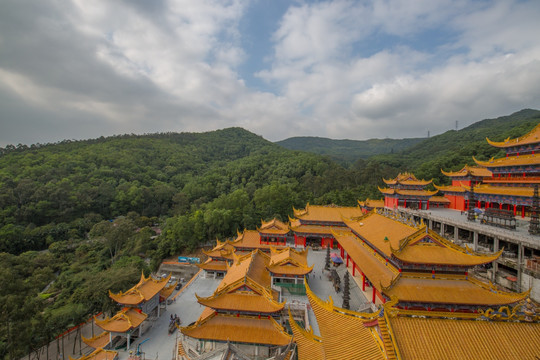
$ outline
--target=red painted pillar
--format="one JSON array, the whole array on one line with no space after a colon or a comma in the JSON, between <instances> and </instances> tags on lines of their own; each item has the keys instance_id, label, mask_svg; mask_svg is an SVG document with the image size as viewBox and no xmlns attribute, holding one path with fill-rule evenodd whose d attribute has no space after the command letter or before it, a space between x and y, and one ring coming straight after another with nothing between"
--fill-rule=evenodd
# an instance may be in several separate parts
<instances>
[{"instance_id":1,"label":"red painted pillar","mask_svg":"<svg viewBox=\"0 0 540 360\"><path fill-rule=\"evenodd\" d=\"M502 203L499 204L499 209L502 209Z\"/></svg>"},{"instance_id":2,"label":"red painted pillar","mask_svg":"<svg viewBox=\"0 0 540 360\"><path fill-rule=\"evenodd\" d=\"M430 204L428 199L427 203L426 210L429 210Z\"/></svg>"},{"instance_id":3,"label":"red painted pillar","mask_svg":"<svg viewBox=\"0 0 540 360\"><path fill-rule=\"evenodd\" d=\"M375 304L375 302L376 290L374 286L372 286L372 303Z\"/></svg>"},{"instance_id":4,"label":"red painted pillar","mask_svg":"<svg viewBox=\"0 0 540 360\"><path fill-rule=\"evenodd\" d=\"M422 202L423 201L419 200L419 209L422 210Z\"/></svg>"},{"instance_id":5,"label":"red painted pillar","mask_svg":"<svg viewBox=\"0 0 540 360\"><path fill-rule=\"evenodd\" d=\"M306 241L307 241L305 236L303 239L304 248L305 246L306 248Z\"/></svg>"},{"instance_id":6,"label":"red painted pillar","mask_svg":"<svg viewBox=\"0 0 540 360\"><path fill-rule=\"evenodd\" d=\"M514 203L513 211L513 215L516 216L517 209L517 205L515 204Z\"/></svg>"},{"instance_id":7,"label":"red painted pillar","mask_svg":"<svg viewBox=\"0 0 540 360\"><path fill-rule=\"evenodd\" d=\"M344 251L343 247L340 246L341 250L341 257L344 258Z\"/></svg>"},{"instance_id":8,"label":"red painted pillar","mask_svg":"<svg viewBox=\"0 0 540 360\"><path fill-rule=\"evenodd\" d=\"M406 208L406 199L404 199L404 203L403 207Z\"/></svg>"},{"instance_id":9,"label":"red painted pillar","mask_svg":"<svg viewBox=\"0 0 540 360\"><path fill-rule=\"evenodd\" d=\"M353 269L353 276L355 276L356 265L353 259L352 263Z\"/></svg>"},{"instance_id":10,"label":"red painted pillar","mask_svg":"<svg viewBox=\"0 0 540 360\"><path fill-rule=\"evenodd\" d=\"M346 265L348 268L349 264L349 260L350 258L348 254L347 253L346 260Z\"/></svg>"},{"instance_id":11,"label":"red painted pillar","mask_svg":"<svg viewBox=\"0 0 540 360\"><path fill-rule=\"evenodd\" d=\"M525 212L525 208L526 207L522 206L522 216L521 214L522 218L524 218Z\"/></svg>"},{"instance_id":12,"label":"red painted pillar","mask_svg":"<svg viewBox=\"0 0 540 360\"><path fill-rule=\"evenodd\" d=\"M362 287L362 291L365 291L365 285L366 283L365 278L365 274L362 274L362 280L363 282Z\"/></svg>"}]
</instances>

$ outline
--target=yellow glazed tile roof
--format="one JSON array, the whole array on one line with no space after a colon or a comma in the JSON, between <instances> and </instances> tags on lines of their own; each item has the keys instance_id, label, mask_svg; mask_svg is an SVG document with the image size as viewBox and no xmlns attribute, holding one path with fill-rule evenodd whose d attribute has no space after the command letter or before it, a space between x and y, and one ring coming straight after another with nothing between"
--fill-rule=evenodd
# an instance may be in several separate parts
<instances>
[{"instance_id":1,"label":"yellow glazed tile roof","mask_svg":"<svg viewBox=\"0 0 540 360\"><path fill-rule=\"evenodd\" d=\"M465 187L461 186L440 186L434 185L437 190L444 192L455 192L464 193L468 190Z\"/></svg>"},{"instance_id":2,"label":"yellow glazed tile roof","mask_svg":"<svg viewBox=\"0 0 540 360\"><path fill-rule=\"evenodd\" d=\"M131 308L125 308L119 312L111 318L107 318L103 320L96 319L94 323L106 331L123 333L136 328L147 318L147 314L143 313Z\"/></svg>"},{"instance_id":3,"label":"yellow glazed tile roof","mask_svg":"<svg viewBox=\"0 0 540 360\"><path fill-rule=\"evenodd\" d=\"M445 275L436 275L435 279L431 279L431 274L414 274L415 277L409 277L409 274L403 273L397 282L389 289L385 289L384 293L390 297L396 296L400 302L415 302L441 304L459 304L466 305L499 306L506 305L515 303L524 299L528 293L512 293L496 290L496 288L472 279L467 280L463 277L453 277L441 278Z\"/></svg>"},{"instance_id":4,"label":"yellow glazed tile roof","mask_svg":"<svg viewBox=\"0 0 540 360\"><path fill-rule=\"evenodd\" d=\"M450 242L432 230L426 232L422 231L413 236L411 236L403 241L398 249L392 249L392 254L403 262L421 264L450 265L465 266L470 267L493 262L502 254L502 250L496 253L490 254L483 254L477 253L468 248L465 249Z\"/></svg>"},{"instance_id":5,"label":"yellow glazed tile roof","mask_svg":"<svg viewBox=\"0 0 540 360\"><path fill-rule=\"evenodd\" d=\"M421 180L417 179L413 173L409 173L405 172L406 173L400 173L396 178L392 179L383 179L384 182L389 185L401 184L408 185L420 185L424 186L429 184L433 181L431 180Z\"/></svg>"},{"instance_id":6,"label":"yellow glazed tile roof","mask_svg":"<svg viewBox=\"0 0 540 360\"><path fill-rule=\"evenodd\" d=\"M70 360L113 360L118 358L118 351L106 350L99 348L87 355L82 356L78 358L74 358L70 356L68 356Z\"/></svg>"},{"instance_id":7,"label":"yellow glazed tile roof","mask_svg":"<svg viewBox=\"0 0 540 360\"><path fill-rule=\"evenodd\" d=\"M372 212L358 220L354 221L345 219L346 225L354 232L368 241L382 252L388 257L392 256L391 247L397 250L400 246L400 240L404 239L420 231L421 230L385 216L375 213L377 212Z\"/></svg>"},{"instance_id":8,"label":"yellow glazed tile roof","mask_svg":"<svg viewBox=\"0 0 540 360\"><path fill-rule=\"evenodd\" d=\"M323 301L313 294L307 284L306 288L309 301L315 314L321 335L326 360L353 360L351 359L380 360L385 359L383 345L379 338L375 326L368 326L372 323L377 321L378 314L365 314L339 308L333 306L331 298L328 303Z\"/></svg>"},{"instance_id":9,"label":"yellow glazed tile roof","mask_svg":"<svg viewBox=\"0 0 540 360\"><path fill-rule=\"evenodd\" d=\"M450 200L443 196L432 196L429 200L430 202L435 203L450 203Z\"/></svg>"},{"instance_id":10,"label":"yellow glazed tile roof","mask_svg":"<svg viewBox=\"0 0 540 360\"><path fill-rule=\"evenodd\" d=\"M377 254L366 244L353 234L342 232L337 232L333 234L337 240L356 264L360 266L362 270L378 291L381 292L383 287L389 286L391 282L399 276L399 271L389 263L387 264L384 258Z\"/></svg>"},{"instance_id":11,"label":"yellow glazed tile roof","mask_svg":"<svg viewBox=\"0 0 540 360\"><path fill-rule=\"evenodd\" d=\"M342 229L342 227L329 226L325 226L311 225L301 224L299 220L295 220L291 222L290 228L293 232L315 234L327 235L331 236L333 229Z\"/></svg>"},{"instance_id":12,"label":"yellow glazed tile roof","mask_svg":"<svg viewBox=\"0 0 540 360\"><path fill-rule=\"evenodd\" d=\"M238 316L219 314L214 313L203 320L199 320L193 326L183 327L180 329L183 334L187 336L199 339L223 341L280 346L284 346L290 343L291 338L279 324L273 319L244 316Z\"/></svg>"},{"instance_id":13,"label":"yellow glazed tile roof","mask_svg":"<svg viewBox=\"0 0 540 360\"><path fill-rule=\"evenodd\" d=\"M282 248L286 246L282 246L263 244L260 243L260 235L258 231L254 230L244 230L244 233L239 233L236 239L231 243L234 247L238 248L239 247L243 248L256 249L268 249L272 246L276 246L278 248Z\"/></svg>"},{"instance_id":14,"label":"yellow glazed tile roof","mask_svg":"<svg viewBox=\"0 0 540 360\"><path fill-rule=\"evenodd\" d=\"M540 165L540 154L529 154L531 155L512 156L496 159L493 158L488 161L480 161L473 157L473 159L478 165L483 166L488 168L499 167L515 166Z\"/></svg>"},{"instance_id":15,"label":"yellow glazed tile roof","mask_svg":"<svg viewBox=\"0 0 540 360\"><path fill-rule=\"evenodd\" d=\"M275 300L272 292L264 292L261 294L249 291L238 292L226 293L228 292L221 293L204 298L197 296L198 303L213 309L217 309L235 311L240 311L259 313L274 313L282 310L284 306L284 302L280 303Z\"/></svg>"},{"instance_id":16,"label":"yellow glazed tile roof","mask_svg":"<svg viewBox=\"0 0 540 360\"><path fill-rule=\"evenodd\" d=\"M266 268L269 262L269 256L259 250L254 250L254 251L245 255L235 258L234 263L230 266L229 266L226 274L221 282L218 286L214 295L224 292L231 292L245 285L258 292L268 292L272 295L271 284L271 277Z\"/></svg>"},{"instance_id":17,"label":"yellow glazed tile roof","mask_svg":"<svg viewBox=\"0 0 540 360\"><path fill-rule=\"evenodd\" d=\"M259 233L270 234L275 234L284 235L288 233L289 229L288 225L284 223L279 220L274 218L274 219L268 222L262 222L261 226L257 229Z\"/></svg>"},{"instance_id":18,"label":"yellow glazed tile roof","mask_svg":"<svg viewBox=\"0 0 540 360\"><path fill-rule=\"evenodd\" d=\"M477 360L496 360L503 359L536 360L540 353L540 323L532 323L496 321L461 320L412 317L398 317L390 318L390 325L395 335L397 345L403 360L462 360L466 359Z\"/></svg>"},{"instance_id":19,"label":"yellow glazed tile roof","mask_svg":"<svg viewBox=\"0 0 540 360\"><path fill-rule=\"evenodd\" d=\"M482 185L474 187L474 192L480 194L508 195L511 196L532 197L534 190L532 187L522 187L502 186Z\"/></svg>"},{"instance_id":20,"label":"yellow glazed tile roof","mask_svg":"<svg viewBox=\"0 0 540 360\"><path fill-rule=\"evenodd\" d=\"M223 271L223 272L227 271L227 262L223 260L212 260L210 257L205 263L201 264L197 264L198 267L207 271Z\"/></svg>"},{"instance_id":21,"label":"yellow glazed tile roof","mask_svg":"<svg viewBox=\"0 0 540 360\"><path fill-rule=\"evenodd\" d=\"M303 328L299 326L293 318L291 313L289 309L289 322L294 336L293 339L297 345L298 355L298 360L325 360L324 349L323 350L322 339L318 336L314 335L312 331L308 331Z\"/></svg>"},{"instance_id":22,"label":"yellow glazed tile roof","mask_svg":"<svg viewBox=\"0 0 540 360\"><path fill-rule=\"evenodd\" d=\"M308 203L305 209L301 210L293 209L295 217L303 220L335 222L342 222L342 217L353 218L362 216L362 210L358 207L341 207L329 205L330 206L311 205Z\"/></svg>"},{"instance_id":23,"label":"yellow glazed tile roof","mask_svg":"<svg viewBox=\"0 0 540 360\"><path fill-rule=\"evenodd\" d=\"M151 299L163 289L167 284L171 275L165 278L157 280L151 277L152 276L146 277L141 273L141 278L138 284L125 292L116 293L116 294L109 292L109 296L115 301L120 304L129 305L137 305L143 302L145 302Z\"/></svg>"},{"instance_id":24,"label":"yellow glazed tile roof","mask_svg":"<svg viewBox=\"0 0 540 360\"><path fill-rule=\"evenodd\" d=\"M487 138L486 139L489 144L496 147L502 147L500 148L510 147L528 144L535 144L540 142L540 124L539 124L528 133L523 136L513 139L508 138L501 142L496 142L492 141Z\"/></svg>"},{"instance_id":25,"label":"yellow glazed tile roof","mask_svg":"<svg viewBox=\"0 0 540 360\"><path fill-rule=\"evenodd\" d=\"M465 165L461 170L454 172L445 172L445 171L441 169L441 172L445 175L449 177L465 177L469 176L482 177L491 177L493 173L486 168L484 167L474 167Z\"/></svg>"},{"instance_id":26,"label":"yellow glazed tile roof","mask_svg":"<svg viewBox=\"0 0 540 360\"><path fill-rule=\"evenodd\" d=\"M358 202L361 207L376 208L382 208L385 206L384 203L384 199L378 200L367 199L363 202L358 201Z\"/></svg>"},{"instance_id":27,"label":"yellow glazed tile roof","mask_svg":"<svg viewBox=\"0 0 540 360\"><path fill-rule=\"evenodd\" d=\"M312 271L313 267L308 266L307 261L307 249L302 251L298 251L289 247L288 248L279 250L272 247L271 250L270 261L267 267L268 270L275 274L304 275Z\"/></svg>"},{"instance_id":28,"label":"yellow glazed tile roof","mask_svg":"<svg viewBox=\"0 0 540 360\"><path fill-rule=\"evenodd\" d=\"M160 291L160 297L167 299L174 291L177 284L177 282L173 282Z\"/></svg>"},{"instance_id":29,"label":"yellow glazed tile roof","mask_svg":"<svg viewBox=\"0 0 540 360\"><path fill-rule=\"evenodd\" d=\"M203 253L204 253L208 256L214 258L220 258L231 259L232 261L234 250L235 252L235 247L232 245L230 241L226 241L220 242L218 239L216 245L212 250L208 251L207 251L203 249Z\"/></svg>"},{"instance_id":30,"label":"yellow glazed tile roof","mask_svg":"<svg viewBox=\"0 0 540 360\"><path fill-rule=\"evenodd\" d=\"M82 341L90 347L97 349L105 347L110 342L110 338L109 334L111 334L107 331L105 331L100 334L90 338L87 338L81 335L81 337Z\"/></svg>"},{"instance_id":31,"label":"yellow glazed tile roof","mask_svg":"<svg viewBox=\"0 0 540 360\"><path fill-rule=\"evenodd\" d=\"M378 187L379 191L384 194L391 195L396 194L410 196L432 196L438 192L437 190L433 191L423 190L416 190L402 189L382 188Z\"/></svg>"}]
</instances>

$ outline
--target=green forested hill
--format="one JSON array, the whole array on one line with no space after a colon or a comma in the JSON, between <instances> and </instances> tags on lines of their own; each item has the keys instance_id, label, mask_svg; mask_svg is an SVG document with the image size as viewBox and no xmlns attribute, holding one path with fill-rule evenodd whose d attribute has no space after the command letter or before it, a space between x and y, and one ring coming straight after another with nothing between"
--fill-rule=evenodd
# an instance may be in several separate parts
<instances>
[{"instance_id":1,"label":"green forested hill","mask_svg":"<svg viewBox=\"0 0 540 360\"><path fill-rule=\"evenodd\" d=\"M279 145L291 150L296 150L305 151L328 156L333 159L339 162L352 163L359 159L366 159L375 155L384 154L396 153L408 148L424 140L423 138L391 139L371 139L362 141L358 140L335 140L327 138L317 137L292 137L275 143Z\"/></svg>"}]
</instances>

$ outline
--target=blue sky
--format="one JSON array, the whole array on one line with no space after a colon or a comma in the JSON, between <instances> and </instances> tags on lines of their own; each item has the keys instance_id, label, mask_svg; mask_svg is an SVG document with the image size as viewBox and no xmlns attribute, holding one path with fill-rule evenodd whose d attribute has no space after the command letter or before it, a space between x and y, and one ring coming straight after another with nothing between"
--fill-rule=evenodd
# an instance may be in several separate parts
<instances>
[{"instance_id":1,"label":"blue sky","mask_svg":"<svg viewBox=\"0 0 540 360\"><path fill-rule=\"evenodd\" d=\"M114 134L193 131L197 132L239 126L274 141L294 136L318 136L338 139L399 138L432 135L454 128L457 120L460 128L482 119L506 115L524 108L540 108L540 0L422 0L334 1L234 0L220 1L188 0L27 0L5 0L0 3L0 145L92 138Z\"/></svg>"}]
</instances>

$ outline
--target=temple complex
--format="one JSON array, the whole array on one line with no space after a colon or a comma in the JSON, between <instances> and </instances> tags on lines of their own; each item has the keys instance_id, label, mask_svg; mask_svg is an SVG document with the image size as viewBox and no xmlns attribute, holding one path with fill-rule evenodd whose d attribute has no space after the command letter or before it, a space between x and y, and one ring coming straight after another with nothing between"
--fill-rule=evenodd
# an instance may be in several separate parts
<instances>
[{"instance_id":1,"label":"temple complex","mask_svg":"<svg viewBox=\"0 0 540 360\"><path fill-rule=\"evenodd\" d=\"M291 337L281 325L281 312L284 306L284 302L280 302L278 292L272 288L272 277L266 268L270 265L270 256L259 250L240 256L234 255L233 265L227 265L227 273L212 296L206 297L197 297L198 302L205 307L199 319L192 325L180 328L183 335L182 344L184 351L192 356L198 356L212 351L228 342L232 343L245 354L253 356L263 356L270 357L284 350L291 342Z\"/></svg>"},{"instance_id":2,"label":"temple complex","mask_svg":"<svg viewBox=\"0 0 540 360\"><path fill-rule=\"evenodd\" d=\"M411 173L400 173L395 179L382 179L388 186L388 188L379 188L379 190L384 196L384 206L390 208L401 207L419 209L429 209L430 205L430 198L438 192L424 189L433 181L419 180Z\"/></svg>"}]
</instances>

